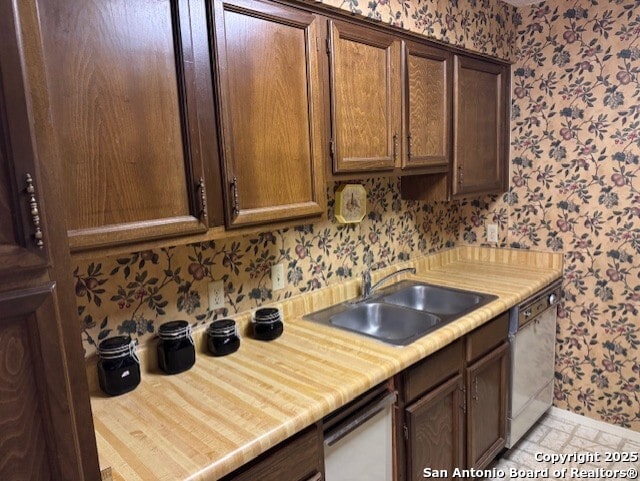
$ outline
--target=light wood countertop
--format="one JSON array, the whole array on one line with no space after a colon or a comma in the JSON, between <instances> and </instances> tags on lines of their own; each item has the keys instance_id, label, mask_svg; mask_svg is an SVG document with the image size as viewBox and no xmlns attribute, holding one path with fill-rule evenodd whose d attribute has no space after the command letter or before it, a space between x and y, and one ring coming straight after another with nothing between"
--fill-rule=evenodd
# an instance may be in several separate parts
<instances>
[{"instance_id":1,"label":"light wood countertop","mask_svg":"<svg viewBox=\"0 0 640 481\"><path fill-rule=\"evenodd\" d=\"M373 278L409 266L415 266L419 272L413 278L437 284L495 294L498 299L405 347L395 347L352 333L303 320L301 315L358 296L359 282L351 281L281 302L285 323L284 334L273 342L260 342L243 335L239 351L230 356L215 358L203 353L204 332L197 333L198 353L195 366L187 372L172 376L161 374L154 367L153 348L143 352L143 381L133 392L112 398L101 395L95 380L95 365L88 365L92 407L101 468L111 467L114 480L216 480L350 401L358 395L446 345L520 302L562 275L562 257L558 254L470 247L460 247L385 269ZM249 316L234 316L245 330Z\"/></svg>"}]
</instances>

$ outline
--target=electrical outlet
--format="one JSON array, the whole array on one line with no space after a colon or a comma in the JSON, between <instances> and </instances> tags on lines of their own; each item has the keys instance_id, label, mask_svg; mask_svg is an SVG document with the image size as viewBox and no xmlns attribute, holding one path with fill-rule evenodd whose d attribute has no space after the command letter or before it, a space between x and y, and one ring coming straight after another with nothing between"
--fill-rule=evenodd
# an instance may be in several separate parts
<instances>
[{"instance_id":1,"label":"electrical outlet","mask_svg":"<svg viewBox=\"0 0 640 481\"><path fill-rule=\"evenodd\" d=\"M271 273L272 287L273 291L276 291L284 289L285 285L284 267L284 263L280 263L278 264L272 265L271 269Z\"/></svg>"},{"instance_id":2,"label":"electrical outlet","mask_svg":"<svg viewBox=\"0 0 640 481\"><path fill-rule=\"evenodd\" d=\"M225 307L224 289L224 285L223 281L216 281L208 283L208 287L209 309L213 310Z\"/></svg>"},{"instance_id":3,"label":"electrical outlet","mask_svg":"<svg viewBox=\"0 0 640 481\"><path fill-rule=\"evenodd\" d=\"M498 242L498 225L494 223L491 223L486 225L486 234L487 242L497 244Z\"/></svg>"}]
</instances>

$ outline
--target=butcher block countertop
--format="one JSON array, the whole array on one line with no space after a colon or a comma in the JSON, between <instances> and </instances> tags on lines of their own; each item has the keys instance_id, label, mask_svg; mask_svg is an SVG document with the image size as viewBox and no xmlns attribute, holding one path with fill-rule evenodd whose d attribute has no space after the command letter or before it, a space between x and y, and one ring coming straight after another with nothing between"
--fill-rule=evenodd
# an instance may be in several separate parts
<instances>
[{"instance_id":1,"label":"butcher block countertop","mask_svg":"<svg viewBox=\"0 0 640 481\"><path fill-rule=\"evenodd\" d=\"M404 277L457 288L479 291L497 295L498 299L405 347L394 347L366 337L301 319L301 315L359 296L361 282L353 280L280 302L285 321L284 335L274 341L264 343L242 335L240 350L228 356L215 358L205 353L203 328L196 332L197 358L195 366L187 372L172 376L161 374L155 366L155 344L140 352L142 367L142 382L133 392L117 397L105 397L97 386L95 362L88 362L87 370L91 389L91 400L101 468L111 472L114 480L136 481L215 480L237 468L348 402L368 389L384 381L510 308L562 275L562 257L558 254L475 247L459 247L407 262L375 273L373 281L388 273L409 266L417 267L417 275ZM242 334L248 330L249 313L235 316Z\"/></svg>"}]
</instances>

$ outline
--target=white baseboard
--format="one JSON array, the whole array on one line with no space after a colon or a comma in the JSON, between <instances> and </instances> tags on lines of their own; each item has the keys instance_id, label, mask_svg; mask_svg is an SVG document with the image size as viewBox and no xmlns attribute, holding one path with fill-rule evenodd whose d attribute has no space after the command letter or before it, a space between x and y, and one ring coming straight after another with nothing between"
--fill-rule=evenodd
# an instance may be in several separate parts
<instances>
[{"instance_id":1,"label":"white baseboard","mask_svg":"<svg viewBox=\"0 0 640 481\"><path fill-rule=\"evenodd\" d=\"M627 439L635 443L640 444L640 433L632 430L600 421L569 411L553 406L546 412L554 417L564 419L571 423L593 428L612 435Z\"/></svg>"}]
</instances>

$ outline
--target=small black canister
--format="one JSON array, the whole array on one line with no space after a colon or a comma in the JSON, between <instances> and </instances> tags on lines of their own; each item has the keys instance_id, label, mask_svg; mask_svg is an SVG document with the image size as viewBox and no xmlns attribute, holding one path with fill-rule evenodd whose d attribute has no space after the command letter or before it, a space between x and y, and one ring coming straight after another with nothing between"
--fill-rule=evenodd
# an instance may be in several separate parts
<instances>
[{"instance_id":1,"label":"small black canister","mask_svg":"<svg viewBox=\"0 0 640 481\"><path fill-rule=\"evenodd\" d=\"M237 327L235 322L231 319L222 319L217 321L213 321L207 330L208 337L207 342L208 349L211 354L215 356L224 356L232 353L238 350L240 343L240 339L237 333Z\"/></svg>"},{"instance_id":2,"label":"small black canister","mask_svg":"<svg viewBox=\"0 0 640 481\"><path fill-rule=\"evenodd\" d=\"M195 364L195 347L191 332L191 327L187 321L183 320L177 320L162 324L158 330L159 341L157 346L158 364L161 369L168 374L176 374L190 369Z\"/></svg>"},{"instance_id":3,"label":"small black canister","mask_svg":"<svg viewBox=\"0 0 640 481\"><path fill-rule=\"evenodd\" d=\"M254 339L269 341L276 339L283 333L283 323L279 309L275 308L260 308L255 311L252 321L253 333Z\"/></svg>"},{"instance_id":4,"label":"small black canister","mask_svg":"<svg viewBox=\"0 0 640 481\"><path fill-rule=\"evenodd\" d=\"M116 336L104 340L99 344L98 349L99 360L98 363L98 374L99 384L103 392L109 395L114 396L120 395L133 390L140 382L141 378L139 360L136 354L136 342L132 340L129 336Z\"/></svg>"}]
</instances>

